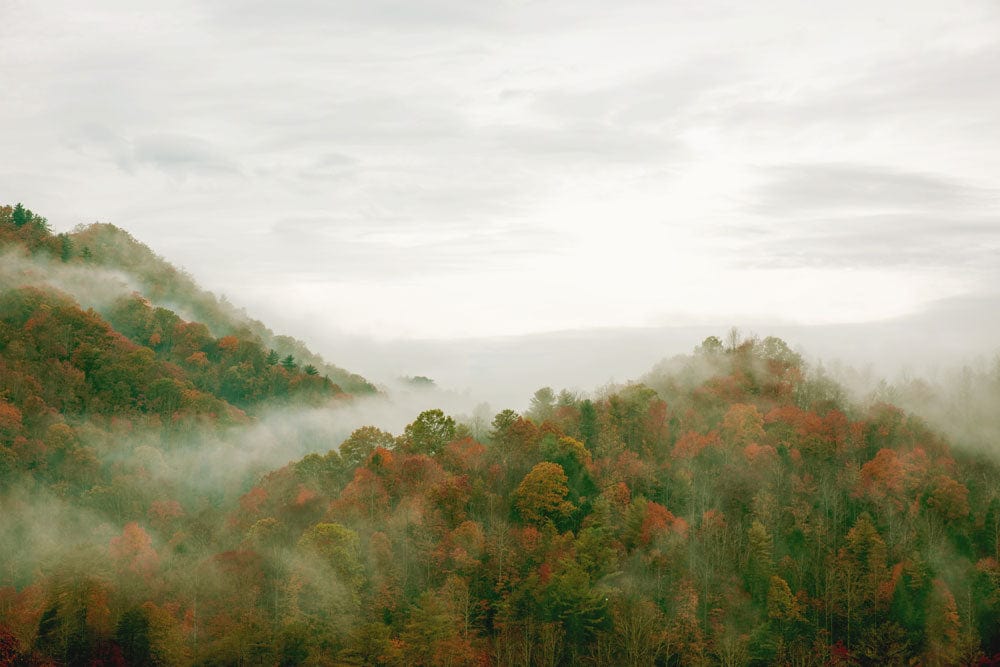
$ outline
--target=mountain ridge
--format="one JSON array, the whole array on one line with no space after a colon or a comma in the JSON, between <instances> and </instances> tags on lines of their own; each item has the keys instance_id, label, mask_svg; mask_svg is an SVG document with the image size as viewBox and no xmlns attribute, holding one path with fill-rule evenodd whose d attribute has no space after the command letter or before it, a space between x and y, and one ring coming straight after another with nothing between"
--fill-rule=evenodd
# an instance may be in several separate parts
<instances>
[{"instance_id":1,"label":"mountain ridge","mask_svg":"<svg viewBox=\"0 0 1000 667\"><path fill-rule=\"evenodd\" d=\"M15 252L20 251L27 260L39 259L49 264L21 270L19 274L0 275L0 285L10 288L32 283L51 284L53 275L66 267L77 269L59 288L76 296L84 295L94 285L88 285L87 272L97 269L111 270L125 281L116 294L114 290L89 304L106 318L127 309L127 302L136 298L145 300L151 310L179 310L176 323L201 322L215 339L233 336L275 352L283 359L292 358L298 366L307 367L328 378L342 390L352 394L369 394L376 391L375 387L362 377L327 362L294 338L275 334L263 324L211 293L201 289L189 275L175 267L122 229L106 223L78 226L72 233L51 235L46 220L21 207L26 221L19 225L14 222L19 206L0 207L0 247ZM96 274L91 283L107 279L106 274ZM146 347L150 342L148 337L133 341ZM167 332L159 331L160 338Z\"/></svg>"}]
</instances>

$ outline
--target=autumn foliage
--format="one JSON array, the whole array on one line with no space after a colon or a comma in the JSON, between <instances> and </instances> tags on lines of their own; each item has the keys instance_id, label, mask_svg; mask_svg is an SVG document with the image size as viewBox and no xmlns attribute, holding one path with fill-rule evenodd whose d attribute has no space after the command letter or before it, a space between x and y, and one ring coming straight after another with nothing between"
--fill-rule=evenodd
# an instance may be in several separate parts
<instances>
[{"instance_id":1,"label":"autumn foliage","mask_svg":"<svg viewBox=\"0 0 1000 667\"><path fill-rule=\"evenodd\" d=\"M271 409L291 421L344 403L367 384L255 325L235 326L224 306L190 291L189 279L108 227L85 228L59 241L35 215L0 208L0 241L26 256L86 267L97 262L133 273L146 292L112 298L103 310L88 309L50 288L0 284L0 604L0 664L558 665L987 664L1000 653L1000 471L994 460L953 447L918 418L888 404L855 405L778 339L703 342L693 354L666 361L639 382L586 397L539 389L525 414L505 409L479 430L437 408L421 412L398 435L369 425L350 434L310 431L308 447L272 465L223 474L261 447L286 448L283 438L261 444L258 427ZM181 299L204 320L187 320L162 304ZM233 443L227 457L209 456L218 442Z\"/></svg>"}]
</instances>

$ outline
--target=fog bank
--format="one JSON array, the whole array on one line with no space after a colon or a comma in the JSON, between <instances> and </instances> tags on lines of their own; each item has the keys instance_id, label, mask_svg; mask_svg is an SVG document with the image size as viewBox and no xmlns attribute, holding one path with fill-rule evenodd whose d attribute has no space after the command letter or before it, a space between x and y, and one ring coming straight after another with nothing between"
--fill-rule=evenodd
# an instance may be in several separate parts
<instances>
[{"instance_id":1,"label":"fog bank","mask_svg":"<svg viewBox=\"0 0 1000 667\"><path fill-rule=\"evenodd\" d=\"M991 294L938 301L922 312L882 321L840 325L802 326L763 322L736 322L714 325L592 329L500 338L449 340L375 340L340 336L321 331L304 331L305 338L326 357L375 381L385 383L401 376L423 375L434 379L439 386L498 407L526 408L533 391L545 385L589 392L610 382L625 382L637 379L663 358L691 352L707 335L723 336L734 324L744 336L779 336L813 365L829 368L848 366L874 383L918 376L931 379L963 365L989 362L1000 350L1000 295Z\"/></svg>"}]
</instances>

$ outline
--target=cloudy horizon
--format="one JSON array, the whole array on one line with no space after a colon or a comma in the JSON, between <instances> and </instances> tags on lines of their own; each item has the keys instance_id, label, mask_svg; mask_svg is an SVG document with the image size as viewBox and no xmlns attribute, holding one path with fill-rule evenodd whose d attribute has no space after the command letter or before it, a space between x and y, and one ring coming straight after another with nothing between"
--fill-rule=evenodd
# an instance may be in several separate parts
<instances>
[{"instance_id":1,"label":"cloudy horizon","mask_svg":"<svg viewBox=\"0 0 1000 667\"><path fill-rule=\"evenodd\" d=\"M795 326L881 321L920 313L939 301L994 293L1000 284L1000 130L1000 8L993 2L839 3L825 7L787 2L674 4L526 2L323 3L300 0L280 7L261 2L162 2L154 12L125 3L0 3L0 78L9 97L0 114L5 162L0 169L0 202L22 201L61 230L96 220L114 223L273 327L319 342L323 336L386 339L455 339L597 328L766 322Z\"/></svg>"}]
</instances>

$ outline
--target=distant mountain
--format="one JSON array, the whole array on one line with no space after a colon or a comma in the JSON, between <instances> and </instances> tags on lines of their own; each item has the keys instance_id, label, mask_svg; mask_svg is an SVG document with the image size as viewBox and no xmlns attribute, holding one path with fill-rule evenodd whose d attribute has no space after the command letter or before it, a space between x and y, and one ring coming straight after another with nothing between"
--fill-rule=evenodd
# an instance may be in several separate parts
<instances>
[{"instance_id":1,"label":"distant mountain","mask_svg":"<svg viewBox=\"0 0 1000 667\"><path fill-rule=\"evenodd\" d=\"M892 380L899 376L933 375L937 371L995 358L1000 352L1000 294L955 297L930 303L924 310L878 321L841 324L799 325L766 321L707 324L593 328L501 337L451 340L375 340L345 337L336 341L336 349L345 349L370 378L393 377L401 372L428 375L441 387L474 390L478 398L495 406L525 407L528 394L548 383L584 390L640 376L662 358L690 352L693 343L737 323L745 337L755 333L778 336L803 354L811 365L848 366L870 373L875 383L880 377Z\"/></svg>"}]
</instances>

